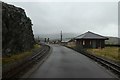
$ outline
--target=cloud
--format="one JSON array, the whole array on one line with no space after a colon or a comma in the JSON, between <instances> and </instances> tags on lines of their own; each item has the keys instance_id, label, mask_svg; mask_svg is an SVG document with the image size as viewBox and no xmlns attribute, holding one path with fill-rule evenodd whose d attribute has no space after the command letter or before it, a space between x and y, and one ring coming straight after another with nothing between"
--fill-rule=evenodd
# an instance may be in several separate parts
<instances>
[{"instance_id":1,"label":"cloud","mask_svg":"<svg viewBox=\"0 0 120 80\"><path fill-rule=\"evenodd\" d=\"M17 5L15 6L19 6L23 8L24 8L27 13L27 14L32 20L33 24L33 28L34 34L45 34L45 33L49 34L54 33L58 33L62 30L66 33L71 33L69 32L76 33L82 33L89 30L99 33L103 35L114 36L118 36L118 25L117 27L118 21L118 7L117 2L23 2L13 2L11 3Z\"/></svg>"}]
</instances>

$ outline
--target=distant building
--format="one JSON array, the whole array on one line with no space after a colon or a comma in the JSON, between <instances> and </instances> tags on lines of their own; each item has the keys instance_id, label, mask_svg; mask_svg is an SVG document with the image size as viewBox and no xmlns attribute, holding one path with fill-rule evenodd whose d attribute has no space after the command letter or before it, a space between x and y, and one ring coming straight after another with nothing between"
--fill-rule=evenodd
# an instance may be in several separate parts
<instances>
[{"instance_id":1,"label":"distant building","mask_svg":"<svg viewBox=\"0 0 120 80\"><path fill-rule=\"evenodd\" d=\"M64 39L61 41L61 45L67 45L70 40L71 39Z\"/></svg>"},{"instance_id":2,"label":"distant building","mask_svg":"<svg viewBox=\"0 0 120 80\"><path fill-rule=\"evenodd\" d=\"M108 40L108 38L94 33L89 31L76 37L70 41L69 41L68 45L79 46L77 47L86 48L104 48L105 46L105 40Z\"/></svg>"}]
</instances>

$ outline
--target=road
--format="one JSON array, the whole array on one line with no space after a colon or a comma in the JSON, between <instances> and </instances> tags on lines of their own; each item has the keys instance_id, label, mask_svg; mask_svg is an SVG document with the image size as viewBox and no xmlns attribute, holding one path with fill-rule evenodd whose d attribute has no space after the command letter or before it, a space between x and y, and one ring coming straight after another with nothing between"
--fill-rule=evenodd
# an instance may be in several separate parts
<instances>
[{"instance_id":1,"label":"road","mask_svg":"<svg viewBox=\"0 0 120 80\"><path fill-rule=\"evenodd\" d=\"M114 75L98 64L92 60L81 54L77 52L62 46L56 45L52 45L50 46L54 49L53 50L51 54L45 62L35 71L30 75L30 78L114 78Z\"/></svg>"}]
</instances>

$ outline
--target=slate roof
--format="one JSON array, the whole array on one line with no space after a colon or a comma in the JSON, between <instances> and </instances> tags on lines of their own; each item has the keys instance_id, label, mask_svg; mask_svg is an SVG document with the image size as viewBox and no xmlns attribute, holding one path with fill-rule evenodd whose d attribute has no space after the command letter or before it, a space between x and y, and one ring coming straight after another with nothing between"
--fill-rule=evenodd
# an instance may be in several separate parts
<instances>
[{"instance_id":1,"label":"slate roof","mask_svg":"<svg viewBox=\"0 0 120 80\"><path fill-rule=\"evenodd\" d=\"M73 39L103 39L107 40L108 38L95 33L89 31L76 37Z\"/></svg>"}]
</instances>

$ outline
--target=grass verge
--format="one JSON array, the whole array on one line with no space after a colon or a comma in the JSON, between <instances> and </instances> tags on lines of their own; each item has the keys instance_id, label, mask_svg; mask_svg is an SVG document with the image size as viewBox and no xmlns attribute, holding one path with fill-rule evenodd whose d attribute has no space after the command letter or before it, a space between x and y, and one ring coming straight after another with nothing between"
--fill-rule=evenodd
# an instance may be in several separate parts
<instances>
[{"instance_id":1,"label":"grass verge","mask_svg":"<svg viewBox=\"0 0 120 80\"><path fill-rule=\"evenodd\" d=\"M118 47L106 47L102 49L87 49L87 51L92 52L90 53L94 54L98 56L101 56L114 61L120 62L120 53L119 52L120 48Z\"/></svg>"},{"instance_id":2,"label":"grass verge","mask_svg":"<svg viewBox=\"0 0 120 80\"><path fill-rule=\"evenodd\" d=\"M10 57L6 56L2 58L2 63L3 65L12 63L19 60L23 59L33 54L33 50L40 48L40 45L36 44L35 44L33 48L33 49L27 51L14 54L9 56Z\"/></svg>"}]
</instances>

